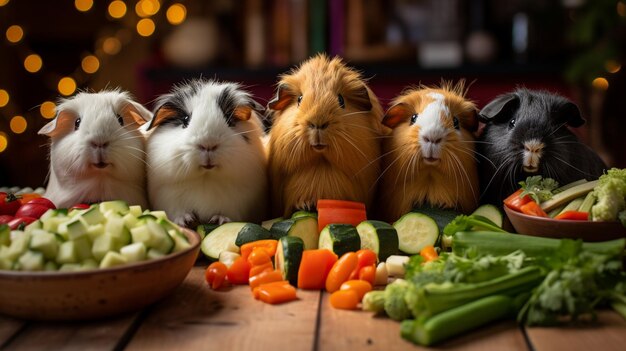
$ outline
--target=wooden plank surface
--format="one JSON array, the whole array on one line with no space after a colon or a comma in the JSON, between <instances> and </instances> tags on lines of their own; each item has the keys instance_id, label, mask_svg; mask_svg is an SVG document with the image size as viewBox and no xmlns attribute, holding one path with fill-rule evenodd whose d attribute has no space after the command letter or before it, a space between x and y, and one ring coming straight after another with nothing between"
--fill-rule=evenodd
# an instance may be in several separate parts
<instances>
[{"instance_id":1,"label":"wooden plank surface","mask_svg":"<svg viewBox=\"0 0 626 351\"><path fill-rule=\"evenodd\" d=\"M238 286L226 291L212 291L204 281L204 272L202 267L194 267L183 283L172 296L158 305L154 309L146 318L125 350L198 350L203 349L226 350L312 350L315 337L320 291L298 291L299 300L281 305L269 305L256 300L252 296L248 286Z\"/></svg>"},{"instance_id":2,"label":"wooden plank surface","mask_svg":"<svg viewBox=\"0 0 626 351\"><path fill-rule=\"evenodd\" d=\"M608 310L598 312L598 325L575 327L555 327L551 328L543 327L530 327L525 329L530 342L536 351L549 350L585 351L594 350L610 351L611 350L626 350L626 321L618 313Z\"/></svg>"},{"instance_id":3,"label":"wooden plank surface","mask_svg":"<svg viewBox=\"0 0 626 351\"><path fill-rule=\"evenodd\" d=\"M331 308L328 298L329 294L324 293L322 298L320 322L320 329L318 333L318 350L338 350L342 351L349 350L405 350L409 349L420 350L429 349L412 344L400 337L400 323L385 317L378 316L362 311L348 311ZM528 350L523 334L513 321L495 324L456 338L437 346L437 348L467 350Z\"/></svg>"},{"instance_id":4,"label":"wooden plank surface","mask_svg":"<svg viewBox=\"0 0 626 351\"><path fill-rule=\"evenodd\" d=\"M0 347L8 343L13 336L25 325L25 322L8 317L0 316Z\"/></svg>"},{"instance_id":5,"label":"wooden plank surface","mask_svg":"<svg viewBox=\"0 0 626 351\"><path fill-rule=\"evenodd\" d=\"M135 312L134 314L123 316L117 318L86 322L31 322L7 346L7 349L14 350L33 350L42 349L59 351L64 350L113 350L139 315Z\"/></svg>"}]
</instances>

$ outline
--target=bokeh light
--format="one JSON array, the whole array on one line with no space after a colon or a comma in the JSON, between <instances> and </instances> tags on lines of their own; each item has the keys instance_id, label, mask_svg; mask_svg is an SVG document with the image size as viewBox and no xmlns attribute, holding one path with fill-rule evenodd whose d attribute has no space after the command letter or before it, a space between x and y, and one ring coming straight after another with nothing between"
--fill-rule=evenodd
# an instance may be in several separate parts
<instances>
[{"instance_id":1,"label":"bokeh light","mask_svg":"<svg viewBox=\"0 0 626 351\"><path fill-rule=\"evenodd\" d=\"M110 55L114 55L118 53L121 49L121 43L118 38L112 37L108 37L110 38L105 39L103 43L102 48L105 53Z\"/></svg>"},{"instance_id":2,"label":"bokeh light","mask_svg":"<svg viewBox=\"0 0 626 351\"><path fill-rule=\"evenodd\" d=\"M5 133L0 132L0 153L5 151L8 146L8 141L7 137Z\"/></svg>"},{"instance_id":3,"label":"bokeh light","mask_svg":"<svg viewBox=\"0 0 626 351\"><path fill-rule=\"evenodd\" d=\"M617 13L622 17L626 17L626 4L622 1L618 1L617 6Z\"/></svg>"},{"instance_id":4,"label":"bokeh light","mask_svg":"<svg viewBox=\"0 0 626 351\"><path fill-rule=\"evenodd\" d=\"M0 0L0 7L4 6L9 3L9 0Z\"/></svg>"},{"instance_id":5,"label":"bokeh light","mask_svg":"<svg viewBox=\"0 0 626 351\"><path fill-rule=\"evenodd\" d=\"M93 0L75 0L75 3L74 3L77 10L81 12L85 12L89 11L92 7L93 5Z\"/></svg>"},{"instance_id":6,"label":"bokeh light","mask_svg":"<svg viewBox=\"0 0 626 351\"><path fill-rule=\"evenodd\" d=\"M10 128L12 132L16 134L20 134L24 132L25 131L27 127L27 123L26 119L22 116L17 115L13 117L10 121Z\"/></svg>"},{"instance_id":7,"label":"bokeh light","mask_svg":"<svg viewBox=\"0 0 626 351\"><path fill-rule=\"evenodd\" d=\"M74 93L77 87L76 83L74 79L70 77L64 77L59 80L58 85L58 91L63 95L68 96Z\"/></svg>"},{"instance_id":8,"label":"bokeh light","mask_svg":"<svg viewBox=\"0 0 626 351\"><path fill-rule=\"evenodd\" d=\"M181 4L177 3L172 5L171 5L166 12L166 16L169 23L173 25L178 25L185 21L186 17L186 13L187 11L185 6Z\"/></svg>"},{"instance_id":9,"label":"bokeh light","mask_svg":"<svg viewBox=\"0 0 626 351\"><path fill-rule=\"evenodd\" d=\"M136 27L138 34L142 36L147 37L153 34L155 30L155 25L154 23L151 19L145 18L143 19L142 19L138 22Z\"/></svg>"},{"instance_id":10,"label":"bokeh light","mask_svg":"<svg viewBox=\"0 0 626 351\"><path fill-rule=\"evenodd\" d=\"M595 78L592 82L592 86L597 89L602 90L606 90L609 88L609 84L608 80L602 77L597 77L599 78Z\"/></svg>"},{"instance_id":11,"label":"bokeh light","mask_svg":"<svg viewBox=\"0 0 626 351\"><path fill-rule=\"evenodd\" d=\"M43 117L47 119L51 119L55 117L56 113L56 106L54 102L48 101L44 101L40 106L40 112L42 116Z\"/></svg>"},{"instance_id":12,"label":"bokeh light","mask_svg":"<svg viewBox=\"0 0 626 351\"><path fill-rule=\"evenodd\" d=\"M36 54L31 54L26 57L24 61L24 67L27 71L31 73L35 73L39 71L42 67L43 62L40 56Z\"/></svg>"},{"instance_id":13,"label":"bokeh light","mask_svg":"<svg viewBox=\"0 0 626 351\"><path fill-rule=\"evenodd\" d=\"M8 103L10 99L10 96L6 90L2 89L0 89L0 108L6 106Z\"/></svg>"},{"instance_id":14,"label":"bokeh light","mask_svg":"<svg viewBox=\"0 0 626 351\"><path fill-rule=\"evenodd\" d=\"M135 7L135 11L139 17L149 17L155 15L160 9L160 2L157 0L140 0Z\"/></svg>"},{"instance_id":15,"label":"bokeh light","mask_svg":"<svg viewBox=\"0 0 626 351\"><path fill-rule=\"evenodd\" d=\"M125 3L123 1L119 0L115 0L110 3L108 7L108 12L111 17L117 19L124 17L127 11L127 7Z\"/></svg>"},{"instance_id":16,"label":"bokeh light","mask_svg":"<svg viewBox=\"0 0 626 351\"><path fill-rule=\"evenodd\" d=\"M81 67L83 71L87 73L92 74L98 71L100 64L100 63L97 57L93 55L88 55L83 58L81 62Z\"/></svg>"},{"instance_id":17,"label":"bokeh light","mask_svg":"<svg viewBox=\"0 0 626 351\"><path fill-rule=\"evenodd\" d=\"M614 60L609 60L605 63L605 67L606 71L613 74L619 72L621 69L621 64L618 62Z\"/></svg>"},{"instance_id":18,"label":"bokeh light","mask_svg":"<svg viewBox=\"0 0 626 351\"><path fill-rule=\"evenodd\" d=\"M18 25L11 25L6 31L6 37L9 42L13 43L17 43L22 40L22 39L24 35L23 28Z\"/></svg>"}]
</instances>

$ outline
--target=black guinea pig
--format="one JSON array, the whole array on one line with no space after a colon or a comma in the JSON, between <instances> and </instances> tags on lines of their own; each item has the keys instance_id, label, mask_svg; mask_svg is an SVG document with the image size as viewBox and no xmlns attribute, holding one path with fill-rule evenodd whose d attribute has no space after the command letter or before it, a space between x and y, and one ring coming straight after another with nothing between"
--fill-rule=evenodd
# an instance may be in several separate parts
<instances>
[{"instance_id":1,"label":"black guinea pig","mask_svg":"<svg viewBox=\"0 0 626 351\"><path fill-rule=\"evenodd\" d=\"M597 154L579 140L567 127L579 127L585 123L577 106L562 96L542 91L519 89L513 92L499 96L484 107L479 114L479 119L486 124L477 144L477 150L479 154L479 170L482 194L481 201L501 205L504 199L519 188L519 182L530 176L539 175L555 179L562 185L584 178L589 180L598 178L607 167Z\"/></svg>"}]
</instances>

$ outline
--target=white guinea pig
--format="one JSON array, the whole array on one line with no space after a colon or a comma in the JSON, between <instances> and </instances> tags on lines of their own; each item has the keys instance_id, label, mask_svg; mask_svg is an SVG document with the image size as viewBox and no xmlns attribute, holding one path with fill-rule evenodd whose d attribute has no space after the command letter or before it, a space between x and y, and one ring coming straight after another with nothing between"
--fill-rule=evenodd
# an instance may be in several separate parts
<instances>
[{"instance_id":1,"label":"white guinea pig","mask_svg":"<svg viewBox=\"0 0 626 351\"><path fill-rule=\"evenodd\" d=\"M266 156L262 142L263 128L259 114L263 109L238 84L206 80L194 80L175 87L170 93L160 97L157 101L154 116L147 129L150 133L147 144L148 180L148 192L151 205L156 209L165 210L172 219L180 225L191 227L201 222L212 222L243 221L260 222L264 217L267 205Z\"/></svg>"},{"instance_id":2,"label":"white guinea pig","mask_svg":"<svg viewBox=\"0 0 626 351\"><path fill-rule=\"evenodd\" d=\"M147 206L145 191L145 140L138 127L150 119L150 112L141 105L131 99L128 93L118 90L93 93L82 92L71 98L64 100L58 105L56 118L40 129L38 133L51 137L50 152L50 168L49 181L45 195L58 207L68 207L78 203L88 203L109 200L123 200L132 205Z\"/></svg>"}]
</instances>

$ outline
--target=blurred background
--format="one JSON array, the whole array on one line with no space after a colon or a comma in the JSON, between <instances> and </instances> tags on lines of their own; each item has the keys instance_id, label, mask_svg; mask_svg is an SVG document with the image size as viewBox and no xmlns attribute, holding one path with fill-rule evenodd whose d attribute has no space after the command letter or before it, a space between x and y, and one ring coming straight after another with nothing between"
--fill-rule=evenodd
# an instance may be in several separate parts
<instances>
[{"instance_id":1,"label":"blurred background","mask_svg":"<svg viewBox=\"0 0 626 351\"><path fill-rule=\"evenodd\" d=\"M78 91L120 87L130 92L151 110L155 98L185 79L203 77L242 82L262 105L271 98L277 77L308 57L320 52L341 56L351 65L361 70L384 107L407 86L464 78L472 83L468 95L481 107L496 96L520 86L549 90L569 97L580 106L588 123L576 132L583 141L595 149L612 166L626 167L626 140L623 136L626 124L626 68L622 69L626 47L626 1L622 0L297 0L186 1L146 0L0 0L0 185L37 187L45 184L48 167L46 138L37 135L37 131L55 115L55 107L60 98L73 95Z\"/></svg>"}]
</instances>

